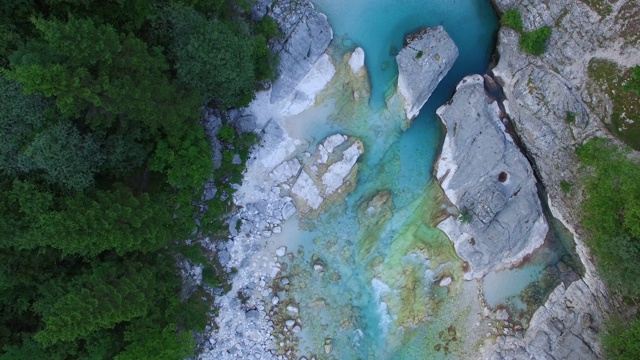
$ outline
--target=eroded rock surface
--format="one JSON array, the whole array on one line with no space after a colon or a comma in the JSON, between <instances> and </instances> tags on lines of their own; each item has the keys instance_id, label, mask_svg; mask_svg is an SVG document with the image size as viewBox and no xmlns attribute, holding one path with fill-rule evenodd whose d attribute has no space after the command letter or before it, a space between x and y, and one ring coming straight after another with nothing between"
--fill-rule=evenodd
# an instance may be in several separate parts
<instances>
[{"instance_id":1,"label":"eroded rock surface","mask_svg":"<svg viewBox=\"0 0 640 360\"><path fill-rule=\"evenodd\" d=\"M403 48L396 57L399 70L397 89L398 93L402 98L406 115L410 121L418 115L419 111L429 98L437 86L453 65L458 55L457 47L442 26L425 28L417 33L407 37Z\"/></svg>"},{"instance_id":2,"label":"eroded rock surface","mask_svg":"<svg viewBox=\"0 0 640 360\"><path fill-rule=\"evenodd\" d=\"M437 177L450 201L459 208L460 216L447 218L438 225L454 243L457 253L471 264L473 277L482 277L490 271L518 263L527 255L543 244L548 228L540 203L532 170L527 160L514 143L510 136L506 134L498 116L498 105L494 102L490 104L484 90L484 80L479 74L463 79L450 103L438 109L437 113L447 129L441 156L437 164Z\"/></svg>"},{"instance_id":3,"label":"eroded rock surface","mask_svg":"<svg viewBox=\"0 0 640 360\"><path fill-rule=\"evenodd\" d=\"M590 86L589 63L595 59L603 59L627 68L640 63L640 47L638 41L637 22L628 20L638 16L637 1L620 0L605 2L592 2L572 0L561 2L545 2L537 0L493 0L494 5L502 11L514 6L521 13L525 31L551 25L553 31L544 54L538 57L525 54L519 48L519 34L512 29L501 28L498 39L499 64L493 72L503 87L506 98L506 109L543 185L549 194L549 204L555 216L574 232L576 250L586 270L584 278L567 286L561 284L543 306L535 314L523 339L503 338L482 358L529 359L603 359L604 353L596 335L602 329L604 314L611 308L611 300L603 284L598 278L587 247L581 239L583 234L576 232L579 213L574 210L580 207L581 195L575 146L595 136L609 136L600 119L609 120L613 108L611 100L601 88ZM564 181L574 185L570 192L562 191L560 184ZM573 115L571 121L567 121L569 112Z\"/></svg>"},{"instance_id":4,"label":"eroded rock surface","mask_svg":"<svg viewBox=\"0 0 640 360\"><path fill-rule=\"evenodd\" d=\"M285 163L274 170L273 175L282 180L295 172L300 174L295 178L291 176L286 180L291 183L291 194L296 201L297 207L302 213L315 212L326 206L325 200L331 203L336 201L340 197L345 195L355 188L358 168L357 160L364 152L363 144L360 140L339 134L328 136L318 147L315 152L302 167L297 160ZM283 176L278 174L287 173Z\"/></svg>"},{"instance_id":5,"label":"eroded rock surface","mask_svg":"<svg viewBox=\"0 0 640 360\"><path fill-rule=\"evenodd\" d=\"M277 70L279 77L272 85L271 102L274 103L282 100L294 90L298 84L309 72L318 59L324 54L333 36L333 33L326 16L316 11L309 0L275 0L268 4L261 4L257 6L260 12L264 11L278 22L283 33L283 37L272 44L272 50L280 57Z\"/></svg>"}]
</instances>

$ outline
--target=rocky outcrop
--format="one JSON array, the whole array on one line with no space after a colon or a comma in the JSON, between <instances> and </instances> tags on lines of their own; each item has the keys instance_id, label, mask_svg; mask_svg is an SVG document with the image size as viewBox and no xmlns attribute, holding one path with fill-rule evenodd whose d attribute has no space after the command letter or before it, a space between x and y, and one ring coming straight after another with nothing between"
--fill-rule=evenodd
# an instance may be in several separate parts
<instances>
[{"instance_id":1,"label":"rocky outcrop","mask_svg":"<svg viewBox=\"0 0 640 360\"><path fill-rule=\"evenodd\" d=\"M458 50L454 43L442 26L423 28L420 32L406 37L403 48L396 57L399 70L397 90L403 101L406 117L410 120L414 119L437 86L453 65L458 55Z\"/></svg>"},{"instance_id":2,"label":"rocky outcrop","mask_svg":"<svg viewBox=\"0 0 640 360\"><path fill-rule=\"evenodd\" d=\"M286 162L274 169L271 175L280 185L284 184L287 189L291 183L290 191L301 213L316 213L346 194L355 188L358 168L357 160L364 152L363 144L360 140L339 134L328 137L318 146L314 154L302 166L297 159Z\"/></svg>"},{"instance_id":3,"label":"rocky outcrop","mask_svg":"<svg viewBox=\"0 0 640 360\"><path fill-rule=\"evenodd\" d=\"M336 70L328 54L323 54L312 67L308 73L296 86L292 94L285 98L285 102L280 112L283 116L291 116L299 114L315 104L317 95L321 92L334 77Z\"/></svg>"},{"instance_id":4,"label":"rocky outcrop","mask_svg":"<svg viewBox=\"0 0 640 360\"><path fill-rule=\"evenodd\" d=\"M610 299L603 284L597 277L588 249L582 241L578 226L581 192L579 186L579 165L575 155L575 146L594 136L609 136L600 119L608 120L612 110L611 101L605 93L596 87L589 87L589 63L594 59L604 59L626 67L640 63L640 48L637 41L637 32L629 29L636 25L629 21L628 9L639 9L634 1L591 2L572 0L561 2L494 0L495 6L502 11L511 7L517 8L522 15L525 31L549 25L554 30L547 44L547 51L540 57L527 55L520 50L518 43L520 35L512 29L501 28L498 39L499 63L493 71L496 78L503 86L506 99L505 106L524 147L549 195L549 204L555 216L563 221L566 227L573 230L577 252L586 270L584 278L567 286L561 284L544 305L535 314L523 339L505 338L487 352L484 357L517 359L526 358L600 359L605 357L596 335L602 329L603 319L610 306ZM561 185L564 181L574 185L570 192L562 191Z\"/></svg>"},{"instance_id":5,"label":"rocky outcrop","mask_svg":"<svg viewBox=\"0 0 640 360\"><path fill-rule=\"evenodd\" d=\"M314 64L325 52L333 36L333 32L325 15L315 11L314 6L307 0L275 0L268 4L257 4L257 10L261 15L263 11L277 21L283 34L282 38L276 40L272 45L272 51L278 55L279 61L277 70L279 77L272 85L271 102L274 103L282 100L293 91L301 80L307 75Z\"/></svg>"},{"instance_id":6,"label":"rocky outcrop","mask_svg":"<svg viewBox=\"0 0 640 360\"><path fill-rule=\"evenodd\" d=\"M441 155L437 163L437 177L450 201L458 207L460 214L456 217L450 216L438 225L453 242L458 254L470 264L471 272L466 276L480 278L490 271L516 264L538 247L543 244L548 228L540 203L532 170L527 160L504 129L499 117L498 104L489 102L485 94L483 77L478 74L462 79L451 102L439 108L437 113L447 130Z\"/></svg>"}]
</instances>

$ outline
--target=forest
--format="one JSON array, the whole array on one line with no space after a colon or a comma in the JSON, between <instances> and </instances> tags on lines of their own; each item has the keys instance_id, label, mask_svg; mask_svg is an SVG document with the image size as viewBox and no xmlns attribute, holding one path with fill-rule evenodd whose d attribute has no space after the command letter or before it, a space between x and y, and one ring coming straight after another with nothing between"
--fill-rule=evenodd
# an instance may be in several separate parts
<instances>
[{"instance_id":1,"label":"forest","mask_svg":"<svg viewBox=\"0 0 640 360\"><path fill-rule=\"evenodd\" d=\"M0 3L0 250L0 359L181 359L194 354L194 331L203 331L212 300L208 292L198 289L185 291L177 264L182 258L206 263L207 255L196 241L185 241L220 231L220 216L228 212L234 182L239 181L250 146L256 142L256 134L240 134L226 124L220 140L224 146L222 165L214 171L211 147L201 123L204 105L220 110L248 105L256 89L274 78L276 60L269 51L268 41L277 35L278 27L272 19L253 20L246 0L39 0L14 0ZM203 185L212 179L218 190L215 197L202 206ZM203 271L211 285L219 280L214 268ZM231 162L234 153L241 154L243 165Z\"/></svg>"}]
</instances>

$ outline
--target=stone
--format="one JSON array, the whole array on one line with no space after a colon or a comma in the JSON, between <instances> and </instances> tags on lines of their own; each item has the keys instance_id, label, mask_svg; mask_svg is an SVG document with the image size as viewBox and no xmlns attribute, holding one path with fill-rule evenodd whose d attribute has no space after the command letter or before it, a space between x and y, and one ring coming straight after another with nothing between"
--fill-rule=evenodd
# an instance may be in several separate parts
<instances>
[{"instance_id":1,"label":"stone","mask_svg":"<svg viewBox=\"0 0 640 360\"><path fill-rule=\"evenodd\" d=\"M246 311L245 315L247 319L249 321L258 319L260 315L258 311L254 310L251 310L247 312Z\"/></svg>"},{"instance_id":2,"label":"stone","mask_svg":"<svg viewBox=\"0 0 640 360\"><path fill-rule=\"evenodd\" d=\"M324 201L330 199L329 203L333 203L344 196L354 188L358 169L357 161L364 152L363 143L358 139L339 134L335 134L328 137L318 146L313 156L313 162L304 166L291 189L291 194L302 213L317 212L328 203Z\"/></svg>"},{"instance_id":3,"label":"stone","mask_svg":"<svg viewBox=\"0 0 640 360\"><path fill-rule=\"evenodd\" d=\"M242 163L242 162L241 158L239 154L234 154L233 158L232 159L232 164L237 165L241 165Z\"/></svg>"},{"instance_id":4,"label":"stone","mask_svg":"<svg viewBox=\"0 0 640 360\"><path fill-rule=\"evenodd\" d=\"M285 256L287 249L287 247L285 246L281 246L276 250L276 254L278 257L282 257Z\"/></svg>"},{"instance_id":5,"label":"stone","mask_svg":"<svg viewBox=\"0 0 640 360\"><path fill-rule=\"evenodd\" d=\"M458 49L442 26L425 28L414 34L408 36L405 40L404 47L396 56L399 72L397 86L398 93L402 98L407 119L412 120L418 115L419 111L429 98L437 86L453 65L458 56Z\"/></svg>"},{"instance_id":6,"label":"stone","mask_svg":"<svg viewBox=\"0 0 640 360\"><path fill-rule=\"evenodd\" d=\"M444 287L448 286L452 283L452 279L449 277L445 277L439 282L439 286Z\"/></svg>"},{"instance_id":7,"label":"stone","mask_svg":"<svg viewBox=\"0 0 640 360\"><path fill-rule=\"evenodd\" d=\"M527 160L504 129L498 115L498 107L495 102L489 103L484 90L483 76L473 75L464 78L457 87L455 95L451 101L437 110L437 114L447 130L441 154L436 165L436 176L449 200L459 209L460 215L448 217L438 225L452 241L458 254L469 263L471 270L466 276L479 278L491 271L505 268L519 262L543 244L548 228L538 196L533 170Z\"/></svg>"},{"instance_id":8,"label":"stone","mask_svg":"<svg viewBox=\"0 0 640 360\"><path fill-rule=\"evenodd\" d=\"M363 49L357 46L351 54L349 59L348 64L351 70L354 74L357 74L364 68L365 64L365 54Z\"/></svg>"},{"instance_id":9,"label":"stone","mask_svg":"<svg viewBox=\"0 0 640 360\"><path fill-rule=\"evenodd\" d=\"M307 74L297 85L293 93L287 97L285 103L280 110L280 113L285 116L291 116L299 114L315 104L315 100L317 96L328 84L334 77L336 70L328 54L323 54L315 63Z\"/></svg>"},{"instance_id":10,"label":"stone","mask_svg":"<svg viewBox=\"0 0 640 360\"><path fill-rule=\"evenodd\" d=\"M508 311L505 309L500 309L495 312L495 317L497 320L501 320L504 321L508 320L510 316L509 315Z\"/></svg>"},{"instance_id":11,"label":"stone","mask_svg":"<svg viewBox=\"0 0 640 360\"><path fill-rule=\"evenodd\" d=\"M275 295L272 299L272 303L273 305L277 305L279 302L279 298L276 296Z\"/></svg>"},{"instance_id":12,"label":"stone","mask_svg":"<svg viewBox=\"0 0 640 360\"><path fill-rule=\"evenodd\" d=\"M268 6L268 14L277 21L284 36L272 43L272 51L279 56L277 71L279 76L272 86L271 97L271 102L275 103L282 100L293 91L299 83L309 72L312 67L325 52L333 36L333 32L325 15L316 11L309 0L275 0Z\"/></svg>"},{"instance_id":13,"label":"stone","mask_svg":"<svg viewBox=\"0 0 640 360\"><path fill-rule=\"evenodd\" d=\"M288 312L291 314L297 314L299 311L300 310L296 307L292 305L288 305L286 309L287 309L287 313Z\"/></svg>"},{"instance_id":14,"label":"stone","mask_svg":"<svg viewBox=\"0 0 640 360\"><path fill-rule=\"evenodd\" d=\"M324 344L324 346L325 354L329 354L332 352L333 344L333 340L330 338L326 338Z\"/></svg>"},{"instance_id":15,"label":"stone","mask_svg":"<svg viewBox=\"0 0 640 360\"><path fill-rule=\"evenodd\" d=\"M296 213L297 209L296 208L291 202L288 202L283 205L281 212L283 220L287 220Z\"/></svg>"},{"instance_id":16,"label":"stone","mask_svg":"<svg viewBox=\"0 0 640 360\"><path fill-rule=\"evenodd\" d=\"M285 325L289 328L291 328L295 325L295 321L290 319L285 321Z\"/></svg>"},{"instance_id":17,"label":"stone","mask_svg":"<svg viewBox=\"0 0 640 360\"><path fill-rule=\"evenodd\" d=\"M283 162L274 169L269 175L277 184L281 184L298 175L300 170L301 166L300 162L296 159L291 159L293 160Z\"/></svg>"}]
</instances>

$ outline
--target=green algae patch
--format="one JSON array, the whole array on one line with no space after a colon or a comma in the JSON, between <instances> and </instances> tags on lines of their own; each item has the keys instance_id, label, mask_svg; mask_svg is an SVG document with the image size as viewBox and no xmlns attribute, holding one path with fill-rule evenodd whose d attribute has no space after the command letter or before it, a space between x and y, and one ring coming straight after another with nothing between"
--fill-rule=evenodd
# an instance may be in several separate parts
<instances>
[{"instance_id":1,"label":"green algae patch","mask_svg":"<svg viewBox=\"0 0 640 360\"><path fill-rule=\"evenodd\" d=\"M440 208L439 204L433 204L439 198L433 196L437 189L431 182L423 197L416 199L407 212L402 212L401 216L408 215L404 224L394 237L386 250L387 256L382 264L376 268L377 277L394 291L388 293L382 298L388 305L394 321L393 327L414 328L424 326L440 312L440 306L448 300L451 291L456 291L456 285L462 277L463 262L456 254L452 244L444 234L433 225L433 208ZM440 286L439 281L445 277L452 279L449 286Z\"/></svg>"}]
</instances>

